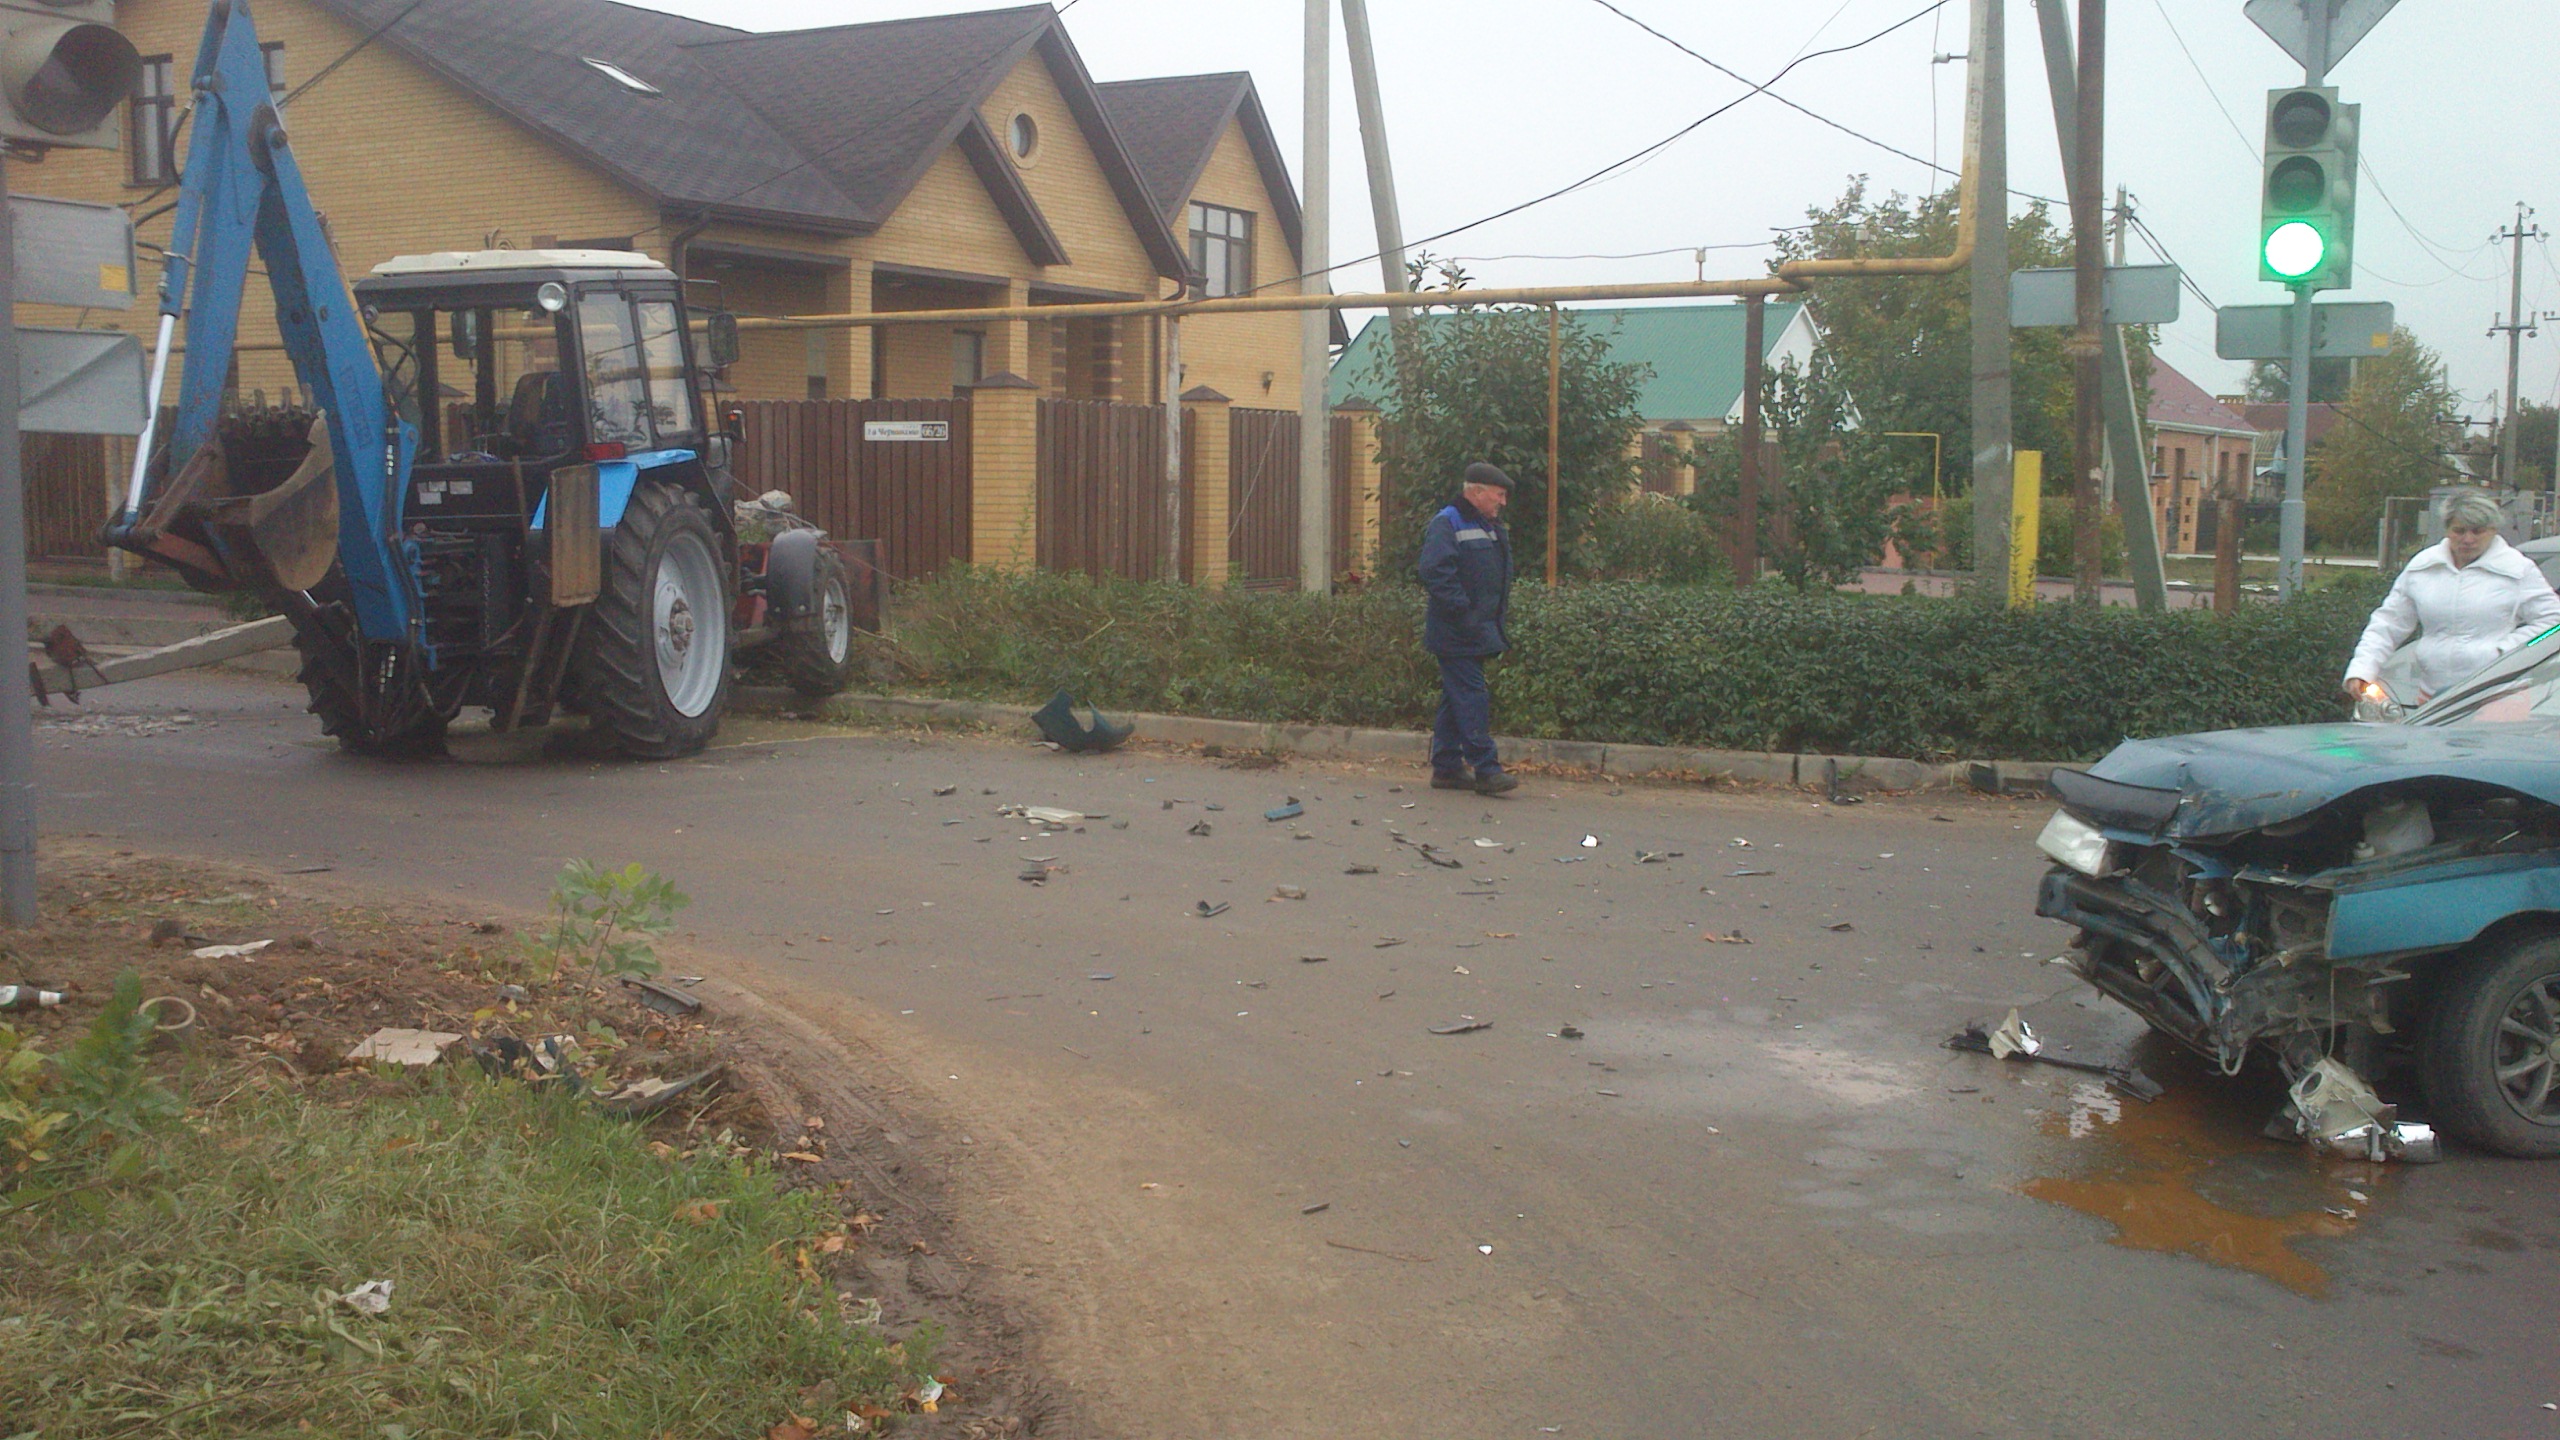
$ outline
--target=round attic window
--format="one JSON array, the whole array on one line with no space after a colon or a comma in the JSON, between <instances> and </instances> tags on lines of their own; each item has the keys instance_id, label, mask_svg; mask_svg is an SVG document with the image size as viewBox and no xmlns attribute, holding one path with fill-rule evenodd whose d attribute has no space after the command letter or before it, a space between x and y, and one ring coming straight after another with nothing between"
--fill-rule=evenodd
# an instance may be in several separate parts
<instances>
[{"instance_id":1,"label":"round attic window","mask_svg":"<svg viewBox=\"0 0 2560 1440\"><path fill-rule=\"evenodd\" d=\"M1017 113L1008 126L1008 136L1012 154L1017 161L1027 162L1035 156L1039 142L1039 131L1036 121L1028 113Z\"/></svg>"}]
</instances>

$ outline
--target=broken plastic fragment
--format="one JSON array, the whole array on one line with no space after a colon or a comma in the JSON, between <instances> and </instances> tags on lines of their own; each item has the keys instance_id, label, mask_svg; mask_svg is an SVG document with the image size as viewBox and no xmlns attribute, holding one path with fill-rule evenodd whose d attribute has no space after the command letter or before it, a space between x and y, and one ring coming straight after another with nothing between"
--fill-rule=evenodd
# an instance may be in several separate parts
<instances>
[{"instance_id":1,"label":"broken plastic fragment","mask_svg":"<svg viewBox=\"0 0 2560 1440\"><path fill-rule=\"evenodd\" d=\"M1598 848L1601 842L1597 836L1592 834L1586 834L1579 843L1581 847L1587 849Z\"/></svg>"},{"instance_id":2,"label":"broken plastic fragment","mask_svg":"<svg viewBox=\"0 0 2560 1440\"><path fill-rule=\"evenodd\" d=\"M1115 748L1133 733L1133 725L1108 720L1088 706L1089 725L1076 719L1074 700L1067 691L1060 690L1052 700L1032 717L1035 725L1046 739L1070 753L1099 753Z\"/></svg>"},{"instance_id":3,"label":"broken plastic fragment","mask_svg":"<svg viewBox=\"0 0 2560 1440\"><path fill-rule=\"evenodd\" d=\"M1211 836L1213 832L1211 823L1205 819L1194 823L1189 827L1186 833L1193 836L1205 838Z\"/></svg>"},{"instance_id":4,"label":"broken plastic fragment","mask_svg":"<svg viewBox=\"0 0 2560 1440\"><path fill-rule=\"evenodd\" d=\"M364 1282L351 1290L333 1297L341 1303L361 1313L380 1316L388 1311L395 1282L386 1278Z\"/></svg>"},{"instance_id":5,"label":"broken plastic fragment","mask_svg":"<svg viewBox=\"0 0 2560 1440\"><path fill-rule=\"evenodd\" d=\"M191 951L191 958L206 960L240 958L253 955L269 947L273 942L268 938L242 944L221 944L204 946Z\"/></svg>"},{"instance_id":6,"label":"broken plastic fragment","mask_svg":"<svg viewBox=\"0 0 2560 1440\"><path fill-rule=\"evenodd\" d=\"M1436 1036L1447 1036L1471 1033L1492 1028L1492 1021L1465 1019L1454 1023L1429 1027L1429 1033Z\"/></svg>"},{"instance_id":7,"label":"broken plastic fragment","mask_svg":"<svg viewBox=\"0 0 2560 1440\"><path fill-rule=\"evenodd\" d=\"M1556 1034L1558 1038L1569 1040L1577 1040L1585 1038L1585 1032L1578 1027L1571 1024L1565 1024L1560 1026Z\"/></svg>"},{"instance_id":8,"label":"broken plastic fragment","mask_svg":"<svg viewBox=\"0 0 2560 1440\"><path fill-rule=\"evenodd\" d=\"M1302 803L1294 797L1290 797L1284 804L1264 812L1265 821L1278 821L1302 816L1304 812Z\"/></svg>"},{"instance_id":9,"label":"broken plastic fragment","mask_svg":"<svg viewBox=\"0 0 2560 1440\"><path fill-rule=\"evenodd\" d=\"M2015 1053L2035 1057L2042 1049L2042 1044L2014 1006L2002 1024L1988 1035L1990 1052L1996 1058L2004 1059Z\"/></svg>"},{"instance_id":10,"label":"broken plastic fragment","mask_svg":"<svg viewBox=\"0 0 2560 1440\"><path fill-rule=\"evenodd\" d=\"M1210 902L1203 900L1196 903L1195 912L1199 919L1213 918L1227 912L1230 907L1227 902Z\"/></svg>"},{"instance_id":11,"label":"broken plastic fragment","mask_svg":"<svg viewBox=\"0 0 2560 1440\"><path fill-rule=\"evenodd\" d=\"M1378 875L1378 867L1369 864L1355 863L1346 867L1343 873L1347 875Z\"/></svg>"},{"instance_id":12,"label":"broken plastic fragment","mask_svg":"<svg viewBox=\"0 0 2560 1440\"><path fill-rule=\"evenodd\" d=\"M464 1038L459 1034L401 1027L385 1027L374 1032L354 1047L345 1058L351 1061L367 1061L410 1066L425 1066L435 1064L445 1049Z\"/></svg>"}]
</instances>

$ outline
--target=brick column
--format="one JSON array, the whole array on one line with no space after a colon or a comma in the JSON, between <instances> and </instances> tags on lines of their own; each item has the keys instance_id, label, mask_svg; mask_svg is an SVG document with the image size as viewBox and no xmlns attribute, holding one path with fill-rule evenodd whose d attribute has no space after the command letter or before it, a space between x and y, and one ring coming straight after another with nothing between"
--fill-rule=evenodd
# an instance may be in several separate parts
<instances>
[{"instance_id":1,"label":"brick column","mask_svg":"<svg viewBox=\"0 0 2560 1440\"><path fill-rule=\"evenodd\" d=\"M1004 371L987 376L969 392L972 406L972 533L970 559L973 564L1003 569L1027 570L1037 563L1038 388L1018 374Z\"/></svg>"},{"instance_id":2,"label":"brick column","mask_svg":"<svg viewBox=\"0 0 2560 1440\"><path fill-rule=\"evenodd\" d=\"M1195 386L1180 395L1189 437L1185 483L1190 538L1188 571L1193 582L1210 589L1224 588L1229 573L1230 484L1230 400L1208 386Z\"/></svg>"},{"instance_id":3,"label":"brick column","mask_svg":"<svg viewBox=\"0 0 2560 1440\"><path fill-rule=\"evenodd\" d=\"M823 378L823 394L830 399L865 398L871 394L874 333L867 327L843 327L804 331L805 362L810 378ZM868 313L874 305L872 277L862 261L842 271L831 272L825 280L827 309L834 314Z\"/></svg>"},{"instance_id":4,"label":"brick column","mask_svg":"<svg viewBox=\"0 0 2560 1440\"><path fill-rule=\"evenodd\" d=\"M1350 454L1346 458L1347 482L1352 492L1351 555L1339 558L1338 569L1374 576L1381 535L1381 468L1378 457L1377 432L1379 413L1374 405L1356 397L1335 408L1335 413L1347 416L1351 422Z\"/></svg>"},{"instance_id":5,"label":"brick column","mask_svg":"<svg viewBox=\"0 0 2560 1440\"><path fill-rule=\"evenodd\" d=\"M985 327L986 336L983 363L987 374L1009 374L1017 378L1031 377L1034 383L1044 386L1051 367L1051 357L1045 353L1035 357L1032 353L1032 325L1026 321L991 321ZM1001 296L992 297L985 303L1006 308L1024 307L1029 304L1028 283L1014 280L1006 285Z\"/></svg>"},{"instance_id":6,"label":"brick column","mask_svg":"<svg viewBox=\"0 0 2560 1440\"><path fill-rule=\"evenodd\" d=\"M1698 439L1697 429L1684 420L1675 419L1662 427L1662 431L1669 440L1680 447L1683 454L1691 453ZM1675 494L1684 497L1695 493L1697 473L1694 464L1680 463L1673 466L1673 485Z\"/></svg>"}]
</instances>

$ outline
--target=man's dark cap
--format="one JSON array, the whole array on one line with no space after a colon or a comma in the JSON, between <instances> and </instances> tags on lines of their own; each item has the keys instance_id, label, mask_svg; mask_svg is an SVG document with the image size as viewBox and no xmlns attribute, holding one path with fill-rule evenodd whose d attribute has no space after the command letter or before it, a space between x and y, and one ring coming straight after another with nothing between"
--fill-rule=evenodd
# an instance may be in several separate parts
<instances>
[{"instance_id":1,"label":"man's dark cap","mask_svg":"<svg viewBox=\"0 0 2560 1440\"><path fill-rule=\"evenodd\" d=\"M1503 471L1490 463L1478 461L1470 464L1464 473L1464 483L1470 485L1483 485L1495 487L1507 491L1513 487L1513 480Z\"/></svg>"}]
</instances>

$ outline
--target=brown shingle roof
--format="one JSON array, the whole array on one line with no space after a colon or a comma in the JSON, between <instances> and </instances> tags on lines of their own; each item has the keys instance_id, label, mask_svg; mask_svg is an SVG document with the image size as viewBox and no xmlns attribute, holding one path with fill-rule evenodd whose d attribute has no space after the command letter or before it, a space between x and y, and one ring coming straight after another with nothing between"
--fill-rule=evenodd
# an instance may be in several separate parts
<instances>
[{"instance_id":1,"label":"brown shingle roof","mask_svg":"<svg viewBox=\"0 0 2560 1440\"><path fill-rule=\"evenodd\" d=\"M2254 430L2248 418L2218 400L2154 354L2150 382L2153 398L2145 417L2149 424L2189 430L2246 433Z\"/></svg>"},{"instance_id":2,"label":"brown shingle roof","mask_svg":"<svg viewBox=\"0 0 2560 1440\"><path fill-rule=\"evenodd\" d=\"M1180 225L1180 209L1194 191L1230 118L1239 122L1276 211L1274 216L1294 258L1301 253L1302 218L1295 189L1249 73L1220 73L1107 82L1096 87L1156 206L1170 224Z\"/></svg>"},{"instance_id":3,"label":"brown shingle roof","mask_svg":"<svg viewBox=\"0 0 2560 1440\"><path fill-rule=\"evenodd\" d=\"M401 0L317 0L356 27L409 57L667 207L844 233L866 233L884 222L934 160L968 131L992 88L1033 49L1040 51L1161 274L1181 274L1182 253L1112 125L1049 4L776 34L755 34L602 0ZM1017 231L1044 228L1025 195L998 195ZM634 93L584 62L608 61L661 92Z\"/></svg>"}]
</instances>

